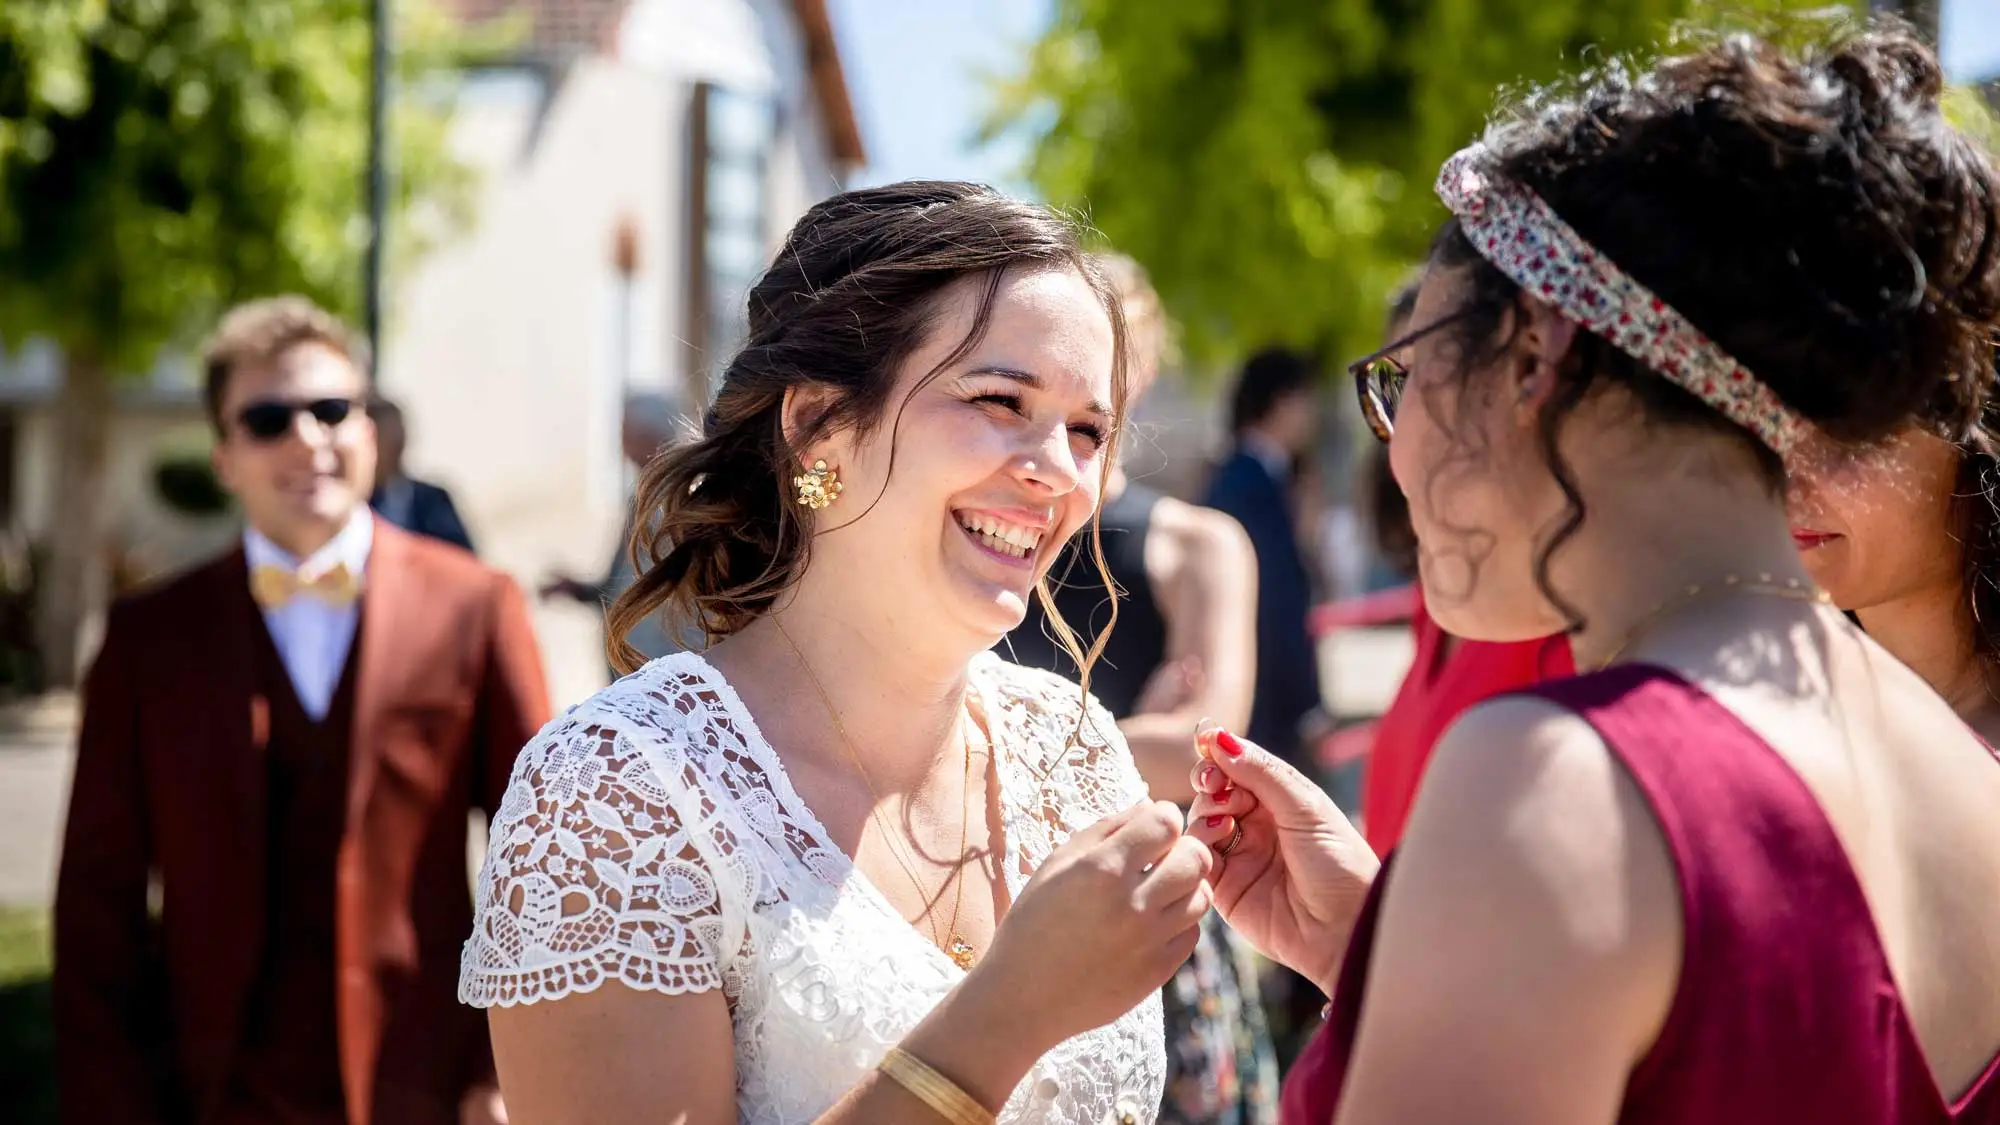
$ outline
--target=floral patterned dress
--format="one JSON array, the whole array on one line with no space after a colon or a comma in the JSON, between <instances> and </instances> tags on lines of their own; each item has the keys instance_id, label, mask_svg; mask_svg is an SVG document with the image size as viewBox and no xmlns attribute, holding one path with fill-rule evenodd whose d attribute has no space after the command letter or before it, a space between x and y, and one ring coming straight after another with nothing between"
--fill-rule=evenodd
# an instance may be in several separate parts
<instances>
[{"instance_id":1,"label":"floral patterned dress","mask_svg":"<svg viewBox=\"0 0 2000 1125\"><path fill-rule=\"evenodd\" d=\"M1213 912L1204 921L1196 951L1163 990L1169 1078L1158 1120L1162 1125L1276 1125L1278 1118L1278 1066L1261 999L1255 954Z\"/></svg>"}]
</instances>

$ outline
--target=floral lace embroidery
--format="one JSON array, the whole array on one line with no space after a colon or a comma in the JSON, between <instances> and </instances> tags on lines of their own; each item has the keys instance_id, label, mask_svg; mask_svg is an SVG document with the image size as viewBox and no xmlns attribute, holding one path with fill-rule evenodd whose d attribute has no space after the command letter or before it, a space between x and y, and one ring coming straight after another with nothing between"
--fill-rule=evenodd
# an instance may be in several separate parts
<instances>
[{"instance_id":1,"label":"floral lace embroidery","mask_svg":"<svg viewBox=\"0 0 2000 1125\"><path fill-rule=\"evenodd\" d=\"M596 989L607 980L668 995L722 989L732 1005L740 1119L747 1125L809 1122L851 1088L961 977L949 959L890 906L829 840L730 686L697 654L678 654L651 663L558 718L523 752L494 825L477 889L474 931L463 954L460 999L479 1007L532 1003ZM1012 895L1069 834L1146 796L1128 752L1110 717L1092 702L1079 723L1081 692L1068 681L988 656L976 661L973 679L995 737L1005 851L1001 868ZM1151 1122L1159 1104L1166 1064L1158 996L1118 1020L1057 1046L1024 1078L999 1117L1005 1124L1114 1121L1122 1111Z\"/></svg>"}]
</instances>

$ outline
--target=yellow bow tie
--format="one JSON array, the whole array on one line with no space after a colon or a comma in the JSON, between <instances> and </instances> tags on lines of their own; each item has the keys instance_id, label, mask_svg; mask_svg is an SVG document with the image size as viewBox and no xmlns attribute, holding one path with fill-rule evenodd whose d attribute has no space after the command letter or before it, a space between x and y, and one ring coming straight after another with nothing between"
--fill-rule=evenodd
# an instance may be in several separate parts
<instances>
[{"instance_id":1,"label":"yellow bow tie","mask_svg":"<svg viewBox=\"0 0 2000 1125\"><path fill-rule=\"evenodd\" d=\"M359 594L359 584L351 571L343 564L338 564L309 578L289 569L273 565L259 565L252 571L251 586L254 599L264 608L278 608L301 594L335 607L350 605Z\"/></svg>"}]
</instances>

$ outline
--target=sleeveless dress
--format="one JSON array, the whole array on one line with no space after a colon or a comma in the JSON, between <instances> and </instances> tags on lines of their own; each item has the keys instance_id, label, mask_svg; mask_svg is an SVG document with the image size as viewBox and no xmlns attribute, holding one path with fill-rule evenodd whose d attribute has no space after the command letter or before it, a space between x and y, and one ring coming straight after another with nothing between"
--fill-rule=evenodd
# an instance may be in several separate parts
<instances>
[{"instance_id":1,"label":"sleeveless dress","mask_svg":"<svg viewBox=\"0 0 2000 1125\"><path fill-rule=\"evenodd\" d=\"M1168 1066L1166 1091L1159 1118L1160 1125L1276 1125L1279 1066L1265 1011L1255 953L1212 912L1204 920L1196 950L1163 990ZM1100 509L1101 540L1106 566L1121 595L1118 620L1092 673L1091 692L1116 718L1131 715L1150 676L1166 659L1168 627L1145 568L1145 545L1161 492L1130 484ZM1086 536L1072 537L1048 573L1052 601L1086 648L1109 621L1111 596L1090 557ZM1026 619L997 648L1021 664L1073 677L1080 674L1072 657L1058 643L1038 599L1031 599Z\"/></svg>"},{"instance_id":2,"label":"sleeveless dress","mask_svg":"<svg viewBox=\"0 0 2000 1125\"><path fill-rule=\"evenodd\" d=\"M682 652L654 661L558 717L523 751L496 819L476 889L474 930L461 958L460 999L477 1007L528 1004L593 990L607 982L668 995L722 989L732 1016L739 1116L743 1125L803 1125L831 1107L965 975L865 879L796 793L779 759L730 685L700 655ZM1000 866L1012 897L1068 835L1146 797L1125 744L1108 715L1071 683L983 655L973 663L971 685L987 712L994 747L1005 841ZM1165 1065L1159 1002L1155 996L1112 1023L1061 1043L1037 1062L998 1115L1005 1125L1152 1122L1160 1100Z\"/></svg>"},{"instance_id":3,"label":"sleeveless dress","mask_svg":"<svg viewBox=\"0 0 2000 1125\"><path fill-rule=\"evenodd\" d=\"M1781 756L1716 700L1667 669L1625 665L1524 692L1578 713L1598 731L1649 802L1677 867L1686 930L1680 986L1658 1040L1630 1077L1617 1121L1622 1125L2000 1125L2000 1057L1962 1095L1950 1101L1939 1091L1905 1012L1859 881L1814 797ZM1389 865L1370 893L1344 961L1329 1019L1286 1085L1283 1116L1288 1125L1322 1125L1331 1122L1359 1022L1361 999Z\"/></svg>"}]
</instances>

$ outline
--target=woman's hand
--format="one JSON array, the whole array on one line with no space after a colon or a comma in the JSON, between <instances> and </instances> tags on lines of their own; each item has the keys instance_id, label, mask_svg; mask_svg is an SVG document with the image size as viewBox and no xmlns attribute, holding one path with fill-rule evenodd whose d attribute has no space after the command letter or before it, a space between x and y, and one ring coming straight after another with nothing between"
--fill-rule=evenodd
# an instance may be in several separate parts
<instances>
[{"instance_id":1,"label":"woman's hand","mask_svg":"<svg viewBox=\"0 0 2000 1125\"><path fill-rule=\"evenodd\" d=\"M1218 909L1233 928L1265 954L1307 977L1329 995L1361 904L1381 864L1367 843L1324 791L1294 768L1259 747L1212 725L1196 732L1197 749L1203 757L1192 773L1197 796L1189 816L1189 835L1217 850L1217 870L1211 878Z\"/></svg>"},{"instance_id":2,"label":"woman's hand","mask_svg":"<svg viewBox=\"0 0 2000 1125\"><path fill-rule=\"evenodd\" d=\"M1112 1022L1162 986L1194 951L1200 921L1214 902L1206 877L1213 862L1209 847L1184 835L1180 810L1168 802L1143 802L1076 833L1040 867L1006 915L989 950L962 987L990 990L1011 1008L1036 1014L1036 1054L1077 1034Z\"/></svg>"}]
</instances>

